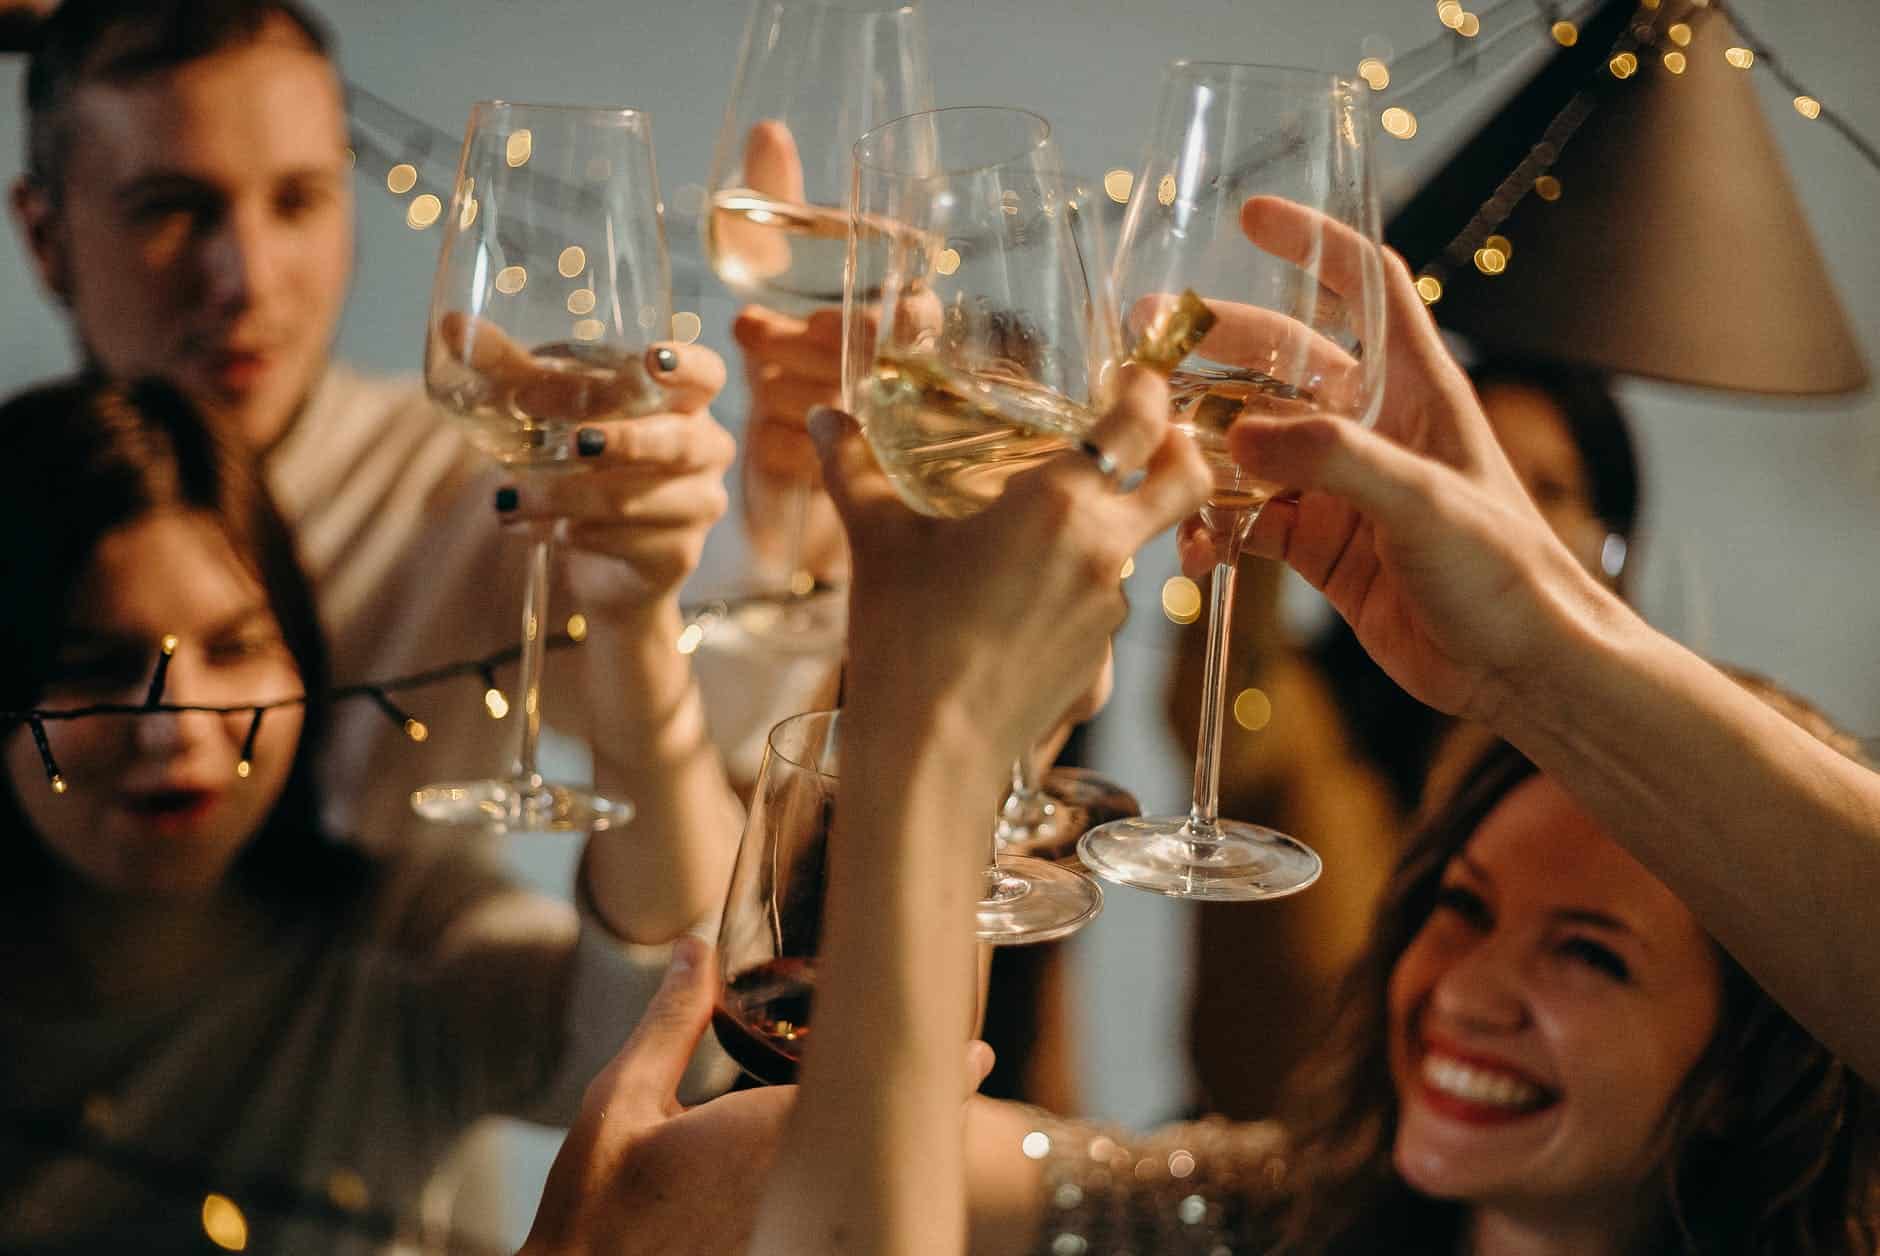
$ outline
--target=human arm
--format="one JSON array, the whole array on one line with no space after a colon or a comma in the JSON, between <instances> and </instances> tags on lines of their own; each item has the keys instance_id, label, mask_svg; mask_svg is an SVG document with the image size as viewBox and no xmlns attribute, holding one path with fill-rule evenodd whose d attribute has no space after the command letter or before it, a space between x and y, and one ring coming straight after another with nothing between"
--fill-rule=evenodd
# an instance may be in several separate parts
<instances>
[{"instance_id":1,"label":"human arm","mask_svg":"<svg viewBox=\"0 0 1880 1256\"><path fill-rule=\"evenodd\" d=\"M1120 494L1080 455L1067 453L1012 480L998 502L967 520L934 520L906 511L850 423L834 419L822 429L825 476L855 550L848 699L817 1011L817 1048L804 1060L802 1089L760 1211L752 1252L946 1252L965 1244L966 1159L961 1134L957 1053L972 1014L971 923L991 813L1011 760L1091 687L1125 607L1118 574L1125 557L1204 498L1210 481L1194 447L1167 434L1165 388L1144 372L1132 371L1121 401L1092 435L1124 468L1147 465L1149 474L1136 493Z\"/></svg>"},{"instance_id":2,"label":"human arm","mask_svg":"<svg viewBox=\"0 0 1880 1256\"><path fill-rule=\"evenodd\" d=\"M1773 997L1869 1080L1880 1078L1880 1025L1864 992L1880 988L1880 946L1871 939L1871 898L1880 884L1880 777L1822 744L1644 622L1583 569L1552 534L1514 478L1460 369L1448 356L1400 258L1387 259L1389 319L1387 396L1375 432L1332 418L1239 420L1229 438L1236 459L1256 473L1299 489L1297 501L1275 501L1255 524L1249 550L1286 561L1328 596L1375 659L1412 695L1440 709L1482 721L1524 751L1676 892ZM1298 252L1311 225L1295 207L1255 200L1242 216L1250 238L1283 256ZM1185 566L1206 562L1206 540L1191 528L1184 537Z\"/></svg>"}]
</instances>

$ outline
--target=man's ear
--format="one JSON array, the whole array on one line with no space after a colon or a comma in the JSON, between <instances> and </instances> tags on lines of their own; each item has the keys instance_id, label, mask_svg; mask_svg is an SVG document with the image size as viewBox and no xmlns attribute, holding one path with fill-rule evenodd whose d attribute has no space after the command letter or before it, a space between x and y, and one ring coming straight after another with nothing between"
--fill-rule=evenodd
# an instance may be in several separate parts
<instances>
[{"instance_id":1,"label":"man's ear","mask_svg":"<svg viewBox=\"0 0 1880 1256\"><path fill-rule=\"evenodd\" d=\"M69 249L60 212L53 199L40 184L28 177L20 177L11 188L10 203L13 217L45 291L62 306L70 304L70 264Z\"/></svg>"}]
</instances>

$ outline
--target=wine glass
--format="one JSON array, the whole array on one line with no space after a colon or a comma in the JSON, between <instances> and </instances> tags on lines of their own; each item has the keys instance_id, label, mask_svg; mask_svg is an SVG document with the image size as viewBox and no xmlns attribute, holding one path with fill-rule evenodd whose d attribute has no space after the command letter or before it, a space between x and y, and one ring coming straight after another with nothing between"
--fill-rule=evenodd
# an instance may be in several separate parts
<instances>
[{"instance_id":1,"label":"wine glass","mask_svg":"<svg viewBox=\"0 0 1880 1256\"><path fill-rule=\"evenodd\" d=\"M921 12L911 1L756 0L746 28L734 83L708 176L709 199L704 244L712 269L739 298L796 318L841 307L847 238L850 150L859 135L882 122L932 107ZM738 622L747 630L786 647L825 649L842 639L846 602L840 590L819 589L803 561L803 536L811 486L806 478L795 483L787 501L782 557L786 586L781 595L738 604ZM829 344L831 375L839 367L839 345Z\"/></svg>"},{"instance_id":2,"label":"wine glass","mask_svg":"<svg viewBox=\"0 0 1880 1256\"><path fill-rule=\"evenodd\" d=\"M1166 73L1154 136L1133 188L1117 253L1116 286L1129 330L1145 329L1187 289L1201 294L1217 321L1170 377L1175 422L1195 439L1215 474L1216 489L1200 518L1227 557L1214 568L1202 712L1191 811L1185 816L1126 819L1093 829L1079 841L1079 854L1090 869L1112 881L1175 896L1219 901L1277 898L1307 888L1322 871L1317 853L1284 833L1218 816L1218 775L1225 683L1224 661L1238 552L1262 506L1278 489L1238 468L1226 451L1225 428L1241 414L1280 416L1331 414L1371 422L1382 395L1383 276L1371 162L1371 123L1363 86L1312 71L1178 60ZM1253 197L1277 198L1251 206L1292 224L1286 247L1269 252L1250 241L1242 223Z\"/></svg>"},{"instance_id":3,"label":"wine glass","mask_svg":"<svg viewBox=\"0 0 1880 1256\"><path fill-rule=\"evenodd\" d=\"M650 117L635 110L526 105L488 100L471 110L430 307L424 376L430 397L460 421L472 444L499 462L531 477L575 473L574 431L585 424L659 410L664 396L643 364L644 353L670 323L669 268L654 164ZM509 830L593 830L624 824L631 804L579 787L545 781L536 766L543 650L554 523L529 524L532 537L522 618L519 747L507 777L428 786L413 792L413 809L434 822L496 824Z\"/></svg>"},{"instance_id":4,"label":"wine glass","mask_svg":"<svg viewBox=\"0 0 1880 1256\"><path fill-rule=\"evenodd\" d=\"M722 982L713 1015L715 1034L728 1055L752 1078L767 1085L791 1082L809 1031L810 1006L826 883L826 848L833 821L837 788L839 711L820 711L796 715L777 724L769 734L729 886L716 949Z\"/></svg>"},{"instance_id":5,"label":"wine glass","mask_svg":"<svg viewBox=\"0 0 1880 1256\"><path fill-rule=\"evenodd\" d=\"M843 393L880 463L911 508L932 515L961 518L994 501L1012 475L1076 445L1114 391L1120 328L1108 291L1097 226L1087 193L1062 175L1048 124L1035 114L1013 109L966 107L912 115L871 131L857 142L844 320ZM1002 855L995 826L978 913L979 937L991 943L1033 942L1064 936L1095 917L1102 904L1100 889L1080 872L1033 857Z\"/></svg>"}]
</instances>

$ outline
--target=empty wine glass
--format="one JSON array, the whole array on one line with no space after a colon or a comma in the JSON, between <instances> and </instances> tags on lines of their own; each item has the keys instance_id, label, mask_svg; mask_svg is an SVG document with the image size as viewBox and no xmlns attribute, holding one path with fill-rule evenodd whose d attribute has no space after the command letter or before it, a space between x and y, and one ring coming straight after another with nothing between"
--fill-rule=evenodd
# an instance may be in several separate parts
<instances>
[{"instance_id":1,"label":"empty wine glass","mask_svg":"<svg viewBox=\"0 0 1880 1256\"><path fill-rule=\"evenodd\" d=\"M843 359L844 395L880 463L910 507L929 515L972 515L998 497L1010 476L1074 446L1103 410L1113 390L1121 330L1107 291L1102 251L1087 192L1062 176L1047 122L1015 109L968 107L912 115L869 132L856 145ZM1095 917L1102 903L1100 889L1081 873L1039 859L1002 853L995 824L978 915L979 937L993 943L1033 942L1064 936Z\"/></svg>"},{"instance_id":2,"label":"empty wine glass","mask_svg":"<svg viewBox=\"0 0 1880 1256\"><path fill-rule=\"evenodd\" d=\"M748 21L731 94L709 172L705 249L714 272L741 299L793 318L838 309L842 303L851 149L859 135L882 122L931 107L931 89L920 10L908 1L756 0ZM818 589L802 553L810 483L797 481L781 508L787 515L781 546L787 597L755 599L737 606L739 624L770 641L807 650L840 643L846 602L840 590ZM828 344L831 391L839 364L839 344Z\"/></svg>"},{"instance_id":3,"label":"empty wine glass","mask_svg":"<svg viewBox=\"0 0 1880 1256\"><path fill-rule=\"evenodd\" d=\"M585 424L656 411L664 399L643 363L644 353L671 323L669 270L654 163L650 118L635 110L523 105L491 101L473 106L445 228L428 322L424 376L430 397L460 421L475 447L527 476L575 474L574 432ZM576 786L547 782L536 768L542 666L554 524L529 524L532 541L522 619L518 750L507 777L428 786L413 792L413 807L428 820L493 824L512 830L588 830L618 826L631 816L631 804Z\"/></svg>"},{"instance_id":4,"label":"empty wine glass","mask_svg":"<svg viewBox=\"0 0 1880 1256\"><path fill-rule=\"evenodd\" d=\"M1201 723L1191 811L1185 816L1126 819L1093 829L1078 844L1085 865L1109 880L1174 896L1223 900L1273 899L1306 888L1322 871L1316 853L1284 833L1218 816L1218 779L1228 628L1238 553L1259 511L1279 487L1256 480L1231 461L1225 430L1240 415L1297 416L1328 413L1365 423L1373 419L1382 395L1383 276L1371 162L1371 122L1363 86L1312 71L1182 60L1167 71L1152 141L1134 185L1118 249L1116 288L1131 333L1145 329L1188 289L1204 297L1216 322L1170 377L1175 421L1197 441L1215 475L1216 491L1200 515L1225 557L1214 569Z\"/></svg>"}]
</instances>

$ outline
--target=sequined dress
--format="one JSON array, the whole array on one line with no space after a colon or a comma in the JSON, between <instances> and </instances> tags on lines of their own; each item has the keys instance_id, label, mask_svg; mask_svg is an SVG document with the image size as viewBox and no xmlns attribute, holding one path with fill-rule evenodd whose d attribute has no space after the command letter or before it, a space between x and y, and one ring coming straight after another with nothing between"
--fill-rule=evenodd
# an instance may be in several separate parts
<instances>
[{"instance_id":1,"label":"sequined dress","mask_svg":"<svg viewBox=\"0 0 1880 1256\"><path fill-rule=\"evenodd\" d=\"M1041 1226L1033 1250L1041 1256L1231 1256L1270 1251L1270 1204L1285 1187L1287 1143L1282 1128L1273 1122L1238 1123L1216 1118L1164 1127L1142 1136L1038 1113L1025 1142L1025 1154L1042 1162L1046 1195Z\"/></svg>"}]
</instances>

